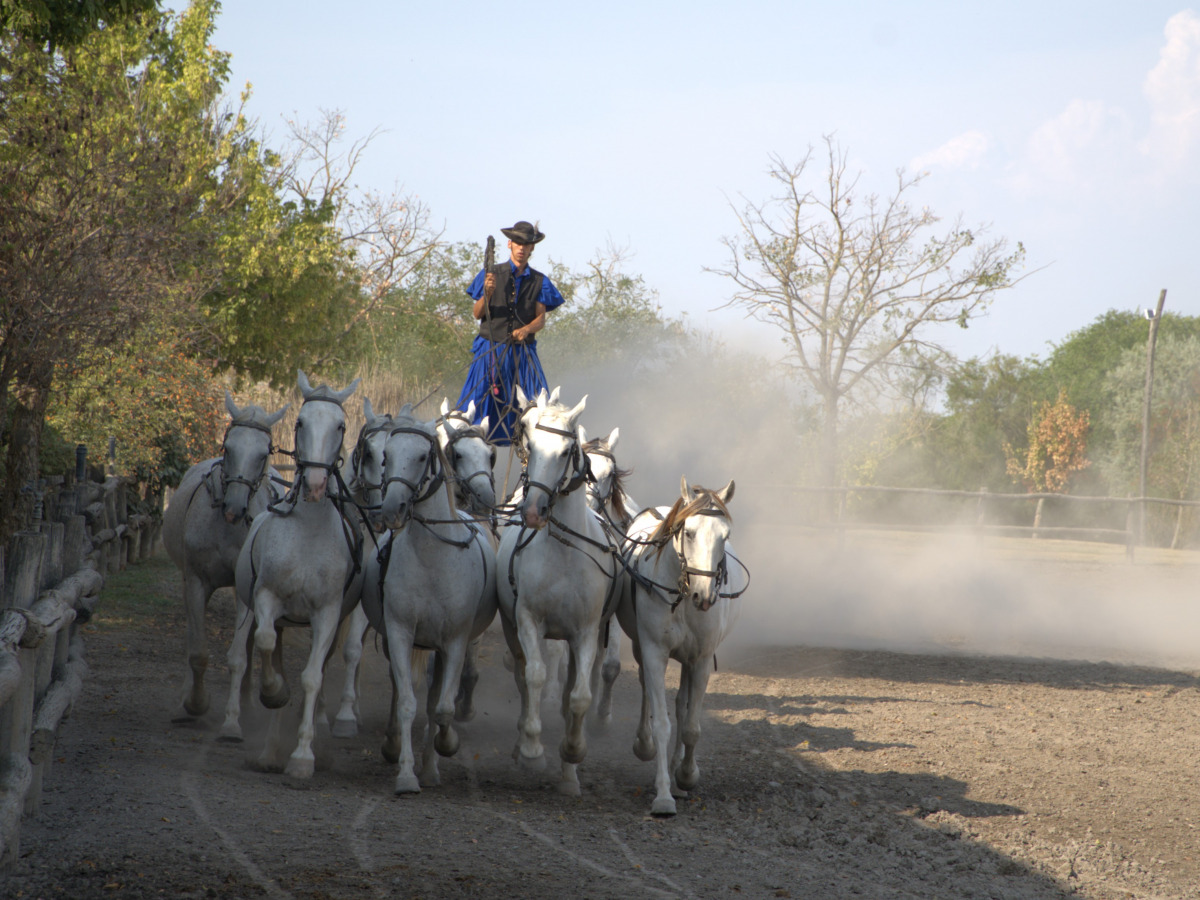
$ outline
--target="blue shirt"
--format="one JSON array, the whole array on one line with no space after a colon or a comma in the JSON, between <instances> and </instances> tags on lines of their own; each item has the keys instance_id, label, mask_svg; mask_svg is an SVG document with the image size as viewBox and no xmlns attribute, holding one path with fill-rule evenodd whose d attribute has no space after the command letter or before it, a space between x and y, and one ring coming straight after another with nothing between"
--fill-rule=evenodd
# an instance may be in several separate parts
<instances>
[{"instance_id":1,"label":"blue shirt","mask_svg":"<svg viewBox=\"0 0 1200 900\"><path fill-rule=\"evenodd\" d=\"M564 298L548 276L543 275L542 286L538 300L548 311L556 308L564 303ZM477 275L467 290L467 294L473 299L478 300L483 296L483 288L485 273L482 269ZM516 274L516 266L509 260L510 270L513 273L515 296L519 296L523 280L531 270L527 265L525 272L520 275Z\"/></svg>"}]
</instances>

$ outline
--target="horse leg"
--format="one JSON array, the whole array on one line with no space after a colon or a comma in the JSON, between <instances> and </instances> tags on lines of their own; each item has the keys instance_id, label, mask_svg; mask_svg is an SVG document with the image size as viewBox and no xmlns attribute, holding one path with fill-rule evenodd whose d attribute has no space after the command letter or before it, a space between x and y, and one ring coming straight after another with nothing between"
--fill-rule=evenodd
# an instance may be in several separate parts
<instances>
[{"instance_id":1,"label":"horse leg","mask_svg":"<svg viewBox=\"0 0 1200 900\"><path fill-rule=\"evenodd\" d=\"M603 729L612 723L612 706L613 686L621 670L620 649L621 630L614 614L605 627L607 638L607 645L604 649L601 671L602 687L596 713L596 722Z\"/></svg>"},{"instance_id":2,"label":"horse leg","mask_svg":"<svg viewBox=\"0 0 1200 900\"><path fill-rule=\"evenodd\" d=\"M345 676L340 705L332 726L332 736L339 738L351 738L357 735L358 727L362 720L359 700L361 671L360 667L365 635L369 624L361 605L356 605L348 619L347 631L342 649L345 672Z\"/></svg>"},{"instance_id":3,"label":"horse leg","mask_svg":"<svg viewBox=\"0 0 1200 900\"><path fill-rule=\"evenodd\" d=\"M283 713L281 709L269 709L268 723L261 752L255 764L258 769L265 772L282 772L284 767L281 743L281 722Z\"/></svg>"},{"instance_id":4,"label":"horse leg","mask_svg":"<svg viewBox=\"0 0 1200 900\"><path fill-rule=\"evenodd\" d=\"M230 689L225 711L225 718L220 730L218 740L238 742L243 741L243 733L240 722L242 704L247 702L250 685L249 651L255 628L255 622L252 610L238 602L237 622L234 636L227 653L227 663L230 673Z\"/></svg>"},{"instance_id":5,"label":"horse leg","mask_svg":"<svg viewBox=\"0 0 1200 900\"><path fill-rule=\"evenodd\" d=\"M546 669L546 680L543 697L553 704L561 704L565 717L567 691L563 689L568 677L567 672L568 658L566 642L562 641L542 638L540 645Z\"/></svg>"},{"instance_id":6,"label":"horse leg","mask_svg":"<svg viewBox=\"0 0 1200 900\"><path fill-rule=\"evenodd\" d=\"M297 745L290 757L284 773L293 778L306 779L311 777L315 768L315 758L312 748L315 732L316 711L322 688L324 668L338 628L340 611L337 604L326 606L311 616L311 644L309 656L301 675L301 682L304 692L304 702L297 737Z\"/></svg>"},{"instance_id":7,"label":"horse leg","mask_svg":"<svg viewBox=\"0 0 1200 900\"><path fill-rule=\"evenodd\" d=\"M652 803L651 814L657 816L671 816L676 814L675 800L671 793L671 781L669 773L669 755L668 748L671 735L671 726L666 697L665 676L667 659L665 651L657 647L648 647L643 643L641 670L643 678L644 700L649 707L656 760L655 797Z\"/></svg>"},{"instance_id":8,"label":"horse leg","mask_svg":"<svg viewBox=\"0 0 1200 900\"><path fill-rule=\"evenodd\" d=\"M455 701L455 713L454 717L456 721L465 722L471 721L474 717L476 712L473 703L473 694L479 678L479 674L477 666L477 655L483 637L479 637L468 643Z\"/></svg>"},{"instance_id":9,"label":"horse leg","mask_svg":"<svg viewBox=\"0 0 1200 900\"><path fill-rule=\"evenodd\" d=\"M289 690L283 675L282 666L276 666L274 660L281 637L281 632L274 624L282 613L281 604L268 589L259 588L254 595L254 618L256 625L253 640L259 653L261 665L260 684L260 701L267 709L277 709L287 705L289 698Z\"/></svg>"},{"instance_id":10,"label":"horse leg","mask_svg":"<svg viewBox=\"0 0 1200 900\"><path fill-rule=\"evenodd\" d=\"M387 627L393 685L393 709L387 742L397 754L398 771L394 786L394 794L420 793L421 787L414 772L415 759L412 746L411 733L417 706L414 690L413 665L413 635L403 630L400 626L389 621Z\"/></svg>"},{"instance_id":11,"label":"horse leg","mask_svg":"<svg viewBox=\"0 0 1200 900\"><path fill-rule=\"evenodd\" d=\"M645 670L638 645L635 640L634 644L635 660L638 664L638 676L641 689L641 709L633 749L634 754L642 761L649 761L655 759L656 751L651 728L650 706L647 693Z\"/></svg>"},{"instance_id":12,"label":"horse leg","mask_svg":"<svg viewBox=\"0 0 1200 900\"><path fill-rule=\"evenodd\" d=\"M542 730L540 706L547 675L546 667L541 655L541 636L536 622L518 606L516 628L516 635L521 656L524 660L523 666L514 649L515 671L519 672L517 685L524 684L522 716L518 724L519 737L513 753L515 760L524 768L539 771L545 767L545 754L540 738Z\"/></svg>"},{"instance_id":13,"label":"horse leg","mask_svg":"<svg viewBox=\"0 0 1200 900\"><path fill-rule=\"evenodd\" d=\"M695 749L701 734L701 711L711 670L710 658L700 658L681 672L680 694L683 694L685 681L687 685L686 708L681 709L678 719L679 740L682 747L682 756L675 761L674 776L676 785L683 791L692 791L699 782L700 771L695 756Z\"/></svg>"},{"instance_id":14,"label":"horse leg","mask_svg":"<svg viewBox=\"0 0 1200 900\"><path fill-rule=\"evenodd\" d=\"M587 750L586 738L584 734L584 723L592 702L591 675L598 649L598 624L585 631L570 643L570 683L568 714L565 719L565 734L560 746L560 755L564 762L578 764L585 758Z\"/></svg>"},{"instance_id":15,"label":"horse leg","mask_svg":"<svg viewBox=\"0 0 1200 900\"><path fill-rule=\"evenodd\" d=\"M213 589L196 574L189 573L184 576L183 591L186 619L186 653L188 665L188 676L185 682L182 704L186 713L192 717L201 717L208 711L209 701L204 682L209 659L205 617L207 605Z\"/></svg>"}]
</instances>

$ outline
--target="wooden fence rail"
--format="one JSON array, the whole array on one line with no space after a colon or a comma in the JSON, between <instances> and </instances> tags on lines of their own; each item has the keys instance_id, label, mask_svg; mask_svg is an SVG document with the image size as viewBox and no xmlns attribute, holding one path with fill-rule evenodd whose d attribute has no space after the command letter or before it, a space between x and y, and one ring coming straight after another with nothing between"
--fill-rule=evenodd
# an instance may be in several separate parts
<instances>
[{"instance_id":1,"label":"wooden fence rail","mask_svg":"<svg viewBox=\"0 0 1200 900\"><path fill-rule=\"evenodd\" d=\"M50 769L57 730L78 697L87 671L80 625L89 619L107 575L151 554L158 538L161 516L128 513L128 482L111 476L102 483L65 484L65 479L56 479L41 501L43 517L15 536L7 548L0 548L0 813L0 872L12 866L18 858L21 819L39 810L42 783Z\"/></svg>"}]
</instances>

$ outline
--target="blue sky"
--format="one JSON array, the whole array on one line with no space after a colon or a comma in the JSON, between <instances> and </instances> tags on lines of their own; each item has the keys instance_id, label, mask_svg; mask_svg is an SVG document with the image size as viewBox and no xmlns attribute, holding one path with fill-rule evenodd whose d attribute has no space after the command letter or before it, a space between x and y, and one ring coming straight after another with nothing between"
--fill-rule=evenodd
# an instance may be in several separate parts
<instances>
[{"instance_id":1,"label":"blue sky","mask_svg":"<svg viewBox=\"0 0 1200 900\"><path fill-rule=\"evenodd\" d=\"M898 168L930 174L911 199L938 212L948 225L956 216L1027 247L1029 276L966 333L952 327L943 338L958 354L1038 354L1106 310L1151 307L1166 287L1168 311L1200 316L1200 13L1159 0L980 4L937 2L548 3L523 4L360 2L333 8L328 3L257 0L225 4L213 43L233 54L231 91L252 84L249 112L281 143L285 117L315 122L324 108L344 111L351 139L381 128L356 173L361 187L417 195L448 239L481 241L518 219L538 220L548 237L536 254L579 268L610 242L630 251L629 268L658 290L663 307L728 335L775 339L768 326L745 324L737 313L711 312L729 297L732 284L702 269L725 263L723 239L738 228L730 203L767 199L769 155L794 162L833 133L870 190L886 194Z\"/></svg>"}]
</instances>

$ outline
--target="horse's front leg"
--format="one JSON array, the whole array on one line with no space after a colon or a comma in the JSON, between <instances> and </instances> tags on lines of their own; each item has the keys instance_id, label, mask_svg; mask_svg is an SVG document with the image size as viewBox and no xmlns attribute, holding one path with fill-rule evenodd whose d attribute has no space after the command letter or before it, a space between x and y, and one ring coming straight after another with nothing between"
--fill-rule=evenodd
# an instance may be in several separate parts
<instances>
[{"instance_id":1,"label":"horse's front leg","mask_svg":"<svg viewBox=\"0 0 1200 900\"><path fill-rule=\"evenodd\" d=\"M322 687L324 670L339 624L340 604L328 604L310 617L312 640L309 656L301 675L301 682L304 692L304 702L297 737L297 745L286 766L285 773L291 777L303 779L310 778L315 770L315 758L312 748L315 732L316 713Z\"/></svg>"},{"instance_id":2,"label":"horse's front leg","mask_svg":"<svg viewBox=\"0 0 1200 900\"><path fill-rule=\"evenodd\" d=\"M519 736L514 752L514 758L522 767L539 771L545 767L545 754L540 738L542 730L540 711L542 692L548 673L541 655L541 636L538 625L524 609L522 604L517 604L516 634L519 644L520 655L514 652L515 663L513 672L518 673L518 684L524 683L522 716L518 724Z\"/></svg>"},{"instance_id":3,"label":"horse's front leg","mask_svg":"<svg viewBox=\"0 0 1200 900\"><path fill-rule=\"evenodd\" d=\"M356 605L349 617L342 651L345 674L340 704L331 728L333 736L339 738L351 738L356 736L362 720L360 707L361 679L361 659L363 652L364 640L369 624L361 605Z\"/></svg>"},{"instance_id":4,"label":"horse's front leg","mask_svg":"<svg viewBox=\"0 0 1200 900\"><path fill-rule=\"evenodd\" d=\"M420 792L421 787L414 771L415 763L411 735L417 707L414 689L413 666L413 634L396 622L386 621L393 686L393 708L383 755L390 760L394 758L398 766L393 792L398 795Z\"/></svg>"},{"instance_id":5,"label":"horse's front leg","mask_svg":"<svg viewBox=\"0 0 1200 900\"><path fill-rule=\"evenodd\" d=\"M259 588L254 595L254 617L255 621L254 642L260 657L260 701L267 709L280 709L289 702L289 690L283 675L282 666L274 663L281 640L281 633L275 624L283 613L282 606L276 597L267 589Z\"/></svg>"},{"instance_id":6,"label":"horse's front leg","mask_svg":"<svg viewBox=\"0 0 1200 900\"><path fill-rule=\"evenodd\" d=\"M194 573L188 573L183 576L183 594L186 617L186 651L188 670L182 702L185 712L192 717L201 717L209 710L209 699L205 686L205 677L209 659L205 617L207 605L213 589L199 576Z\"/></svg>"},{"instance_id":7,"label":"horse's front leg","mask_svg":"<svg viewBox=\"0 0 1200 900\"><path fill-rule=\"evenodd\" d=\"M584 723L592 702L591 676L597 657L599 628L597 624L584 630L569 646L571 655L569 696L565 708L565 719L566 731L560 747L560 755L564 761L577 764L584 760L587 750Z\"/></svg>"},{"instance_id":8,"label":"horse's front leg","mask_svg":"<svg viewBox=\"0 0 1200 900\"><path fill-rule=\"evenodd\" d=\"M679 706L677 718L679 737L678 743L682 749L682 754L677 751L674 763L674 780L680 790L692 791L699 782L700 771L695 756L695 750L701 735L701 712L711 670L711 657L702 657L689 666L684 666L681 672L679 696L684 696L686 687L686 705Z\"/></svg>"},{"instance_id":9,"label":"horse's front leg","mask_svg":"<svg viewBox=\"0 0 1200 900\"><path fill-rule=\"evenodd\" d=\"M240 722L242 705L248 702L251 683L249 661L249 652L255 629L255 620L251 610L239 602L237 606L237 620L234 637L227 652L227 663L230 674L230 687L225 712L225 718L219 733L218 740L238 742L243 741L243 732Z\"/></svg>"},{"instance_id":10,"label":"horse's front leg","mask_svg":"<svg viewBox=\"0 0 1200 900\"><path fill-rule=\"evenodd\" d=\"M421 786L432 787L440 784L437 756L453 756L459 748L459 738L453 726L455 705L454 699L458 691L460 676L468 643L464 640L452 643L436 655L434 679L430 686L427 702L427 733L421 778Z\"/></svg>"},{"instance_id":11,"label":"horse's front leg","mask_svg":"<svg viewBox=\"0 0 1200 900\"><path fill-rule=\"evenodd\" d=\"M671 792L671 781L669 771L669 746L671 734L671 725L666 697L665 677L667 658L665 650L656 646L648 646L643 639L641 669L644 699L643 716L648 708L651 723L656 762L655 795L651 810L653 816L670 816L676 814L676 804Z\"/></svg>"}]
</instances>

